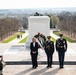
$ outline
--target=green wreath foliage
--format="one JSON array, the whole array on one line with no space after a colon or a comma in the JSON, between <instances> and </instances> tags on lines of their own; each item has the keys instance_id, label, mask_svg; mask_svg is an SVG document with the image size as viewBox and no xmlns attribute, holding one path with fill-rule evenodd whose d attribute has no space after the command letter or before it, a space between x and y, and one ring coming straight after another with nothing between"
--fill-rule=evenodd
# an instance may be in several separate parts
<instances>
[{"instance_id":1,"label":"green wreath foliage","mask_svg":"<svg viewBox=\"0 0 76 75\"><path fill-rule=\"evenodd\" d=\"M39 35L44 39L44 44L46 40L46 37L42 34ZM37 34L33 37L38 38L38 34Z\"/></svg>"}]
</instances>

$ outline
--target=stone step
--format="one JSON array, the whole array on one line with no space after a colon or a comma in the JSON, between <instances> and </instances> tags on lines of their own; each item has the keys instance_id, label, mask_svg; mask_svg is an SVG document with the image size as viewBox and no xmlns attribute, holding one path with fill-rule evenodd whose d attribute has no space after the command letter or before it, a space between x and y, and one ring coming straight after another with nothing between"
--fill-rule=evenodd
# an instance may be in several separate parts
<instances>
[{"instance_id":1,"label":"stone step","mask_svg":"<svg viewBox=\"0 0 76 75\"><path fill-rule=\"evenodd\" d=\"M6 63L6 65L31 65L33 63L30 61L5 61ZM76 65L76 61L65 61L65 63L63 64L68 65ZM48 63L45 61L38 61L38 64L41 65L46 65ZM58 65L60 63L57 61L53 61L53 65Z\"/></svg>"}]
</instances>

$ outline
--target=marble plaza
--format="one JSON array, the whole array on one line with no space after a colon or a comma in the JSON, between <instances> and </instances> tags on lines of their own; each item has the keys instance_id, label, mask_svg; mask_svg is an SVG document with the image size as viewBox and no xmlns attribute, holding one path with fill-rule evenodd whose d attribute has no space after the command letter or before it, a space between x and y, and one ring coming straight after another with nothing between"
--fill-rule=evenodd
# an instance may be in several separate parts
<instances>
[{"instance_id":1,"label":"marble plaza","mask_svg":"<svg viewBox=\"0 0 76 75\"><path fill-rule=\"evenodd\" d=\"M54 75L75 75L76 73L76 66L73 64L66 64L63 70L62 68L60 71L59 66L58 64L53 64L53 68L49 69L46 69L46 64L42 64L42 66L40 63L38 68L34 70L31 68L31 64L28 64L24 63L26 64L21 65L23 64L19 65L16 64L12 65L6 65L6 67L4 69L3 74L6 75L51 75L49 74ZM30 61L31 62L30 54L30 50L25 47L25 44L20 44L16 43L12 42L14 43L2 44L0 44L0 54L2 54L4 58L5 61L8 62L16 61L18 62L25 61L23 62ZM76 48L76 43L72 43L72 44L68 42L68 49L66 53L65 62L68 62L66 61L71 62L75 62L76 58L76 50L75 46ZM39 52L38 61L42 61L46 62L46 55L44 51L45 50L39 50ZM54 63L56 60L58 63L58 56L56 50L54 53L53 59ZM52 33L49 34L57 39L58 37Z\"/></svg>"}]
</instances>

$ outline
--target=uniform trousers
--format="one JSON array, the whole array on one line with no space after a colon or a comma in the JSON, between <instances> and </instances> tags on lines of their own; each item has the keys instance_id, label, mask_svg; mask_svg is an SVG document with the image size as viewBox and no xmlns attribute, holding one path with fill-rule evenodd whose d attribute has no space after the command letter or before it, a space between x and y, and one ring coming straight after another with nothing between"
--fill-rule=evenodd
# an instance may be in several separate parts
<instances>
[{"instance_id":1,"label":"uniform trousers","mask_svg":"<svg viewBox=\"0 0 76 75\"><path fill-rule=\"evenodd\" d=\"M49 67L52 66L53 56L53 54L49 54L51 55L47 55L47 63Z\"/></svg>"},{"instance_id":2,"label":"uniform trousers","mask_svg":"<svg viewBox=\"0 0 76 75\"><path fill-rule=\"evenodd\" d=\"M58 51L59 63L60 67L63 67L64 65L64 63L65 51Z\"/></svg>"}]
</instances>

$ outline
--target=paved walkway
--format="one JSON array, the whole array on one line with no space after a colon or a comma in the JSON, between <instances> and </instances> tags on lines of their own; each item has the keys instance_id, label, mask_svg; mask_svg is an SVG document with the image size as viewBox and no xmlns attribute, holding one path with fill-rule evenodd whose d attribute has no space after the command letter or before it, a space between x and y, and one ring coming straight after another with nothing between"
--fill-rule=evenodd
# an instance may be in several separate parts
<instances>
[{"instance_id":1,"label":"paved walkway","mask_svg":"<svg viewBox=\"0 0 76 75\"><path fill-rule=\"evenodd\" d=\"M18 43L23 39L28 36L28 33L24 33L22 36L22 38L20 37L21 38L17 38L10 42L8 43Z\"/></svg>"},{"instance_id":2,"label":"paved walkway","mask_svg":"<svg viewBox=\"0 0 76 75\"><path fill-rule=\"evenodd\" d=\"M71 66L67 65L66 65L64 69L59 69L59 66L57 65L53 65L53 67L48 69L47 70L46 65L39 65L37 69L32 69L30 65L16 65L12 66L14 65L10 65L5 67L3 72L4 74L2 75L76 75L76 66L74 65L69 65Z\"/></svg>"}]
</instances>

